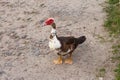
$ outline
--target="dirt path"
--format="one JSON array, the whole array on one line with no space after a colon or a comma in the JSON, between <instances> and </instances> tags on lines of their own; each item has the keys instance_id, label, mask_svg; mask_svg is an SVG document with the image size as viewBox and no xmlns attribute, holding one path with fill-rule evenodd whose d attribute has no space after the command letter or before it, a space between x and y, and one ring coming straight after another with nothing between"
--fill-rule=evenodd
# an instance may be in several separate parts
<instances>
[{"instance_id":1,"label":"dirt path","mask_svg":"<svg viewBox=\"0 0 120 80\"><path fill-rule=\"evenodd\" d=\"M111 46L109 42L106 42L106 39L108 39L108 36L103 27L103 25L105 18L105 14L103 11L103 7L100 5L103 4L105 0L0 0L0 80L97 80L97 69L101 68L108 59L109 59L110 55L109 51ZM72 35L76 37L84 35L87 37L87 41L83 44L79 46L78 47L74 53L73 57L74 63L73 65L65 65L67 64L57 65L53 64L52 61L57 58L57 55L53 52L47 53L50 51L48 47L48 38L50 31L50 27L41 27L41 24L38 23L42 22L45 18L49 18L47 17L54 17L56 21L58 33L59 36L65 36ZM106 80L112 80L110 73L108 73L109 78L105 79Z\"/></svg>"}]
</instances>

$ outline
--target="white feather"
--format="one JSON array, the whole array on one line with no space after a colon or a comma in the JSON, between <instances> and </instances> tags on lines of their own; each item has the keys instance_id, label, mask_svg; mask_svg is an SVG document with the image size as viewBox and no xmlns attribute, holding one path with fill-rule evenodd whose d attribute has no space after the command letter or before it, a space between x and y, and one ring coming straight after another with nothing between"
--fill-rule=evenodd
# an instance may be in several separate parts
<instances>
[{"instance_id":1,"label":"white feather","mask_svg":"<svg viewBox=\"0 0 120 80\"><path fill-rule=\"evenodd\" d=\"M56 29L53 29L52 27L51 34L52 34L56 33Z\"/></svg>"},{"instance_id":2,"label":"white feather","mask_svg":"<svg viewBox=\"0 0 120 80\"><path fill-rule=\"evenodd\" d=\"M54 36L51 40L50 38L49 45L50 49L54 50L60 48L61 46L61 44L59 40L58 40L56 36Z\"/></svg>"}]
</instances>

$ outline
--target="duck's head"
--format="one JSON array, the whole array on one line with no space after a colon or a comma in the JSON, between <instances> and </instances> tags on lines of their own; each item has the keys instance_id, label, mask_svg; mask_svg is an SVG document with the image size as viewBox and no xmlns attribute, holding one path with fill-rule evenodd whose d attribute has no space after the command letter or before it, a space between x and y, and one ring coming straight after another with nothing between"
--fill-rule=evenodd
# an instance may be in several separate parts
<instances>
[{"instance_id":1,"label":"duck's head","mask_svg":"<svg viewBox=\"0 0 120 80\"><path fill-rule=\"evenodd\" d=\"M51 34L54 35L56 35L56 25L54 19L55 18L50 18L46 19L43 23L43 26L50 26L48 25L52 26Z\"/></svg>"}]
</instances>

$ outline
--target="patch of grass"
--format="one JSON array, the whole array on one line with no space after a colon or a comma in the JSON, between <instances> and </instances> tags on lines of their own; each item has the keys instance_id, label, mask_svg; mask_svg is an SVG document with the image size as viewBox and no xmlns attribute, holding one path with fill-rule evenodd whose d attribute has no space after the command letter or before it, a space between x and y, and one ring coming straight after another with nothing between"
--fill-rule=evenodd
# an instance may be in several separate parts
<instances>
[{"instance_id":1,"label":"patch of grass","mask_svg":"<svg viewBox=\"0 0 120 80\"><path fill-rule=\"evenodd\" d=\"M113 46L112 45L113 52L112 50L113 54L120 54L120 44Z\"/></svg>"},{"instance_id":2,"label":"patch of grass","mask_svg":"<svg viewBox=\"0 0 120 80\"><path fill-rule=\"evenodd\" d=\"M117 74L114 76L116 76L115 80L120 80L120 64L116 67L118 68L114 70Z\"/></svg>"},{"instance_id":3,"label":"patch of grass","mask_svg":"<svg viewBox=\"0 0 120 80\"><path fill-rule=\"evenodd\" d=\"M102 36L98 34L95 36L99 39L100 39L101 44L102 43L106 42L105 38Z\"/></svg>"},{"instance_id":4,"label":"patch of grass","mask_svg":"<svg viewBox=\"0 0 120 80\"><path fill-rule=\"evenodd\" d=\"M104 77L106 71L105 68L101 68L99 71L100 71L100 76L103 77Z\"/></svg>"},{"instance_id":5,"label":"patch of grass","mask_svg":"<svg viewBox=\"0 0 120 80\"><path fill-rule=\"evenodd\" d=\"M108 0L108 2L109 6L105 8L107 9L105 9L107 13L107 20L106 20L104 25L106 28L107 30L108 28L108 32L109 31L111 36L114 36L114 39L118 40L116 42L118 43L114 44L114 46L112 47L113 51L112 51L114 55L112 58L112 60L117 61L118 62L118 66L117 67L114 71L116 72L115 79L116 80L120 80L120 37L119 39L120 33L120 1L118 0Z\"/></svg>"},{"instance_id":6,"label":"patch of grass","mask_svg":"<svg viewBox=\"0 0 120 80\"><path fill-rule=\"evenodd\" d=\"M120 80L120 43L119 43L116 45L112 46L113 51L112 51L114 55L112 58L113 63L114 62L117 62L118 64L118 65L114 71L115 71L115 80Z\"/></svg>"},{"instance_id":7,"label":"patch of grass","mask_svg":"<svg viewBox=\"0 0 120 80\"><path fill-rule=\"evenodd\" d=\"M114 4L119 3L119 0L109 0L109 4Z\"/></svg>"},{"instance_id":8,"label":"patch of grass","mask_svg":"<svg viewBox=\"0 0 120 80\"><path fill-rule=\"evenodd\" d=\"M114 55L112 58L112 60L117 61L119 61L120 64L120 44L119 44L117 45L116 45L112 47L113 51L112 51Z\"/></svg>"},{"instance_id":9,"label":"patch of grass","mask_svg":"<svg viewBox=\"0 0 120 80\"><path fill-rule=\"evenodd\" d=\"M105 68L102 68L97 71L99 71L97 75L97 77L104 77L106 72Z\"/></svg>"},{"instance_id":10,"label":"patch of grass","mask_svg":"<svg viewBox=\"0 0 120 80\"><path fill-rule=\"evenodd\" d=\"M109 4L110 2L109 6L105 9L108 14L107 15L107 20L105 22L105 27L109 30L111 35L119 35L120 33L120 7L119 0L109 0Z\"/></svg>"}]
</instances>

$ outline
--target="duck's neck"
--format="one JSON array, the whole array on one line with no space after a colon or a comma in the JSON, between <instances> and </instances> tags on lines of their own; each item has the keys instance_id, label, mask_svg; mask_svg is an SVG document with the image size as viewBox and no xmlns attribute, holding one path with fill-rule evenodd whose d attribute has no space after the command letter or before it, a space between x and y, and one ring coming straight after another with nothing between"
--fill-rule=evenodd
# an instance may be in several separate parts
<instances>
[{"instance_id":1,"label":"duck's neck","mask_svg":"<svg viewBox=\"0 0 120 80\"><path fill-rule=\"evenodd\" d=\"M56 24L54 23L50 26L52 26L51 34L56 35L57 35L56 26Z\"/></svg>"},{"instance_id":2,"label":"duck's neck","mask_svg":"<svg viewBox=\"0 0 120 80\"><path fill-rule=\"evenodd\" d=\"M57 36L56 25L54 22L51 26L52 26L51 34L50 35L50 39L55 38L57 39Z\"/></svg>"},{"instance_id":3,"label":"duck's neck","mask_svg":"<svg viewBox=\"0 0 120 80\"><path fill-rule=\"evenodd\" d=\"M56 29L56 24L54 23L51 25L53 29Z\"/></svg>"}]
</instances>

